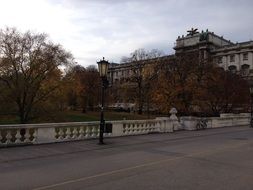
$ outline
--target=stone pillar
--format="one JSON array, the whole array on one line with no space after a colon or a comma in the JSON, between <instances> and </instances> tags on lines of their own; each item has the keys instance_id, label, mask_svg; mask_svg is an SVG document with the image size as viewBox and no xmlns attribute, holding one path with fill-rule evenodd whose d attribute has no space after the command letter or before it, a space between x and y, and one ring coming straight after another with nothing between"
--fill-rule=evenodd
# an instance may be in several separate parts
<instances>
[{"instance_id":1,"label":"stone pillar","mask_svg":"<svg viewBox=\"0 0 253 190\"><path fill-rule=\"evenodd\" d=\"M121 121L122 122L116 121L114 122L112 122L112 136L115 137L120 136L124 136L123 131L123 122Z\"/></svg>"},{"instance_id":2,"label":"stone pillar","mask_svg":"<svg viewBox=\"0 0 253 190\"><path fill-rule=\"evenodd\" d=\"M56 142L56 138L55 137L56 133L55 132L55 128L53 127L39 127L37 130L37 138L35 143L39 144L50 143Z\"/></svg>"},{"instance_id":3,"label":"stone pillar","mask_svg":"<svg viewBox=\"0 0 253 190\"><path fill-rule=\"evenodd\" d=\"M174 130L178 130L182 127L181 126L179 122L177 115L176 117L177 112L176 108L172 108L170 111L170 115L171 113L170 118L170 119L173 123L173 128Z\"/></svg>"}]
</instances>

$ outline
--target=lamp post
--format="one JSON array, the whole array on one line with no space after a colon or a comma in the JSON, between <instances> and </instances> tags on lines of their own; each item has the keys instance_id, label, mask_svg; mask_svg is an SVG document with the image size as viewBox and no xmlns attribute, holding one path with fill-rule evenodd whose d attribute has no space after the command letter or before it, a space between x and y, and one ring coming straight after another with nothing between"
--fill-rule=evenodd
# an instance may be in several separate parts
<instances>
[{"instance_id":1,"label":"lamp post","mask_svg":"<svg viewBox=\"0 0 253 190\"><path fill-rule=\"evenodd\" d=\"M253 87L251 84L250 89L250 108L251 114L250 123L250 127L253 128Z\"/></svg>"},{"instance_id":2,"label":"lamp post","mask_svg":"<svg viewBox=\"0 0 253 190\"><path fill-rule=\"evenodd\" d=\"M99 140L99 144L104 144L103 139L103 135L105 126L104 113L103 114L104 108L104 103L105 89L107 85L107 75L109 64L109 62L104 59L104 56L102 61L101 59L98 63L97 61L99 73L102 81L102 85L101 100L101 108L100 123Z\"/></svg>"}]
</instances>

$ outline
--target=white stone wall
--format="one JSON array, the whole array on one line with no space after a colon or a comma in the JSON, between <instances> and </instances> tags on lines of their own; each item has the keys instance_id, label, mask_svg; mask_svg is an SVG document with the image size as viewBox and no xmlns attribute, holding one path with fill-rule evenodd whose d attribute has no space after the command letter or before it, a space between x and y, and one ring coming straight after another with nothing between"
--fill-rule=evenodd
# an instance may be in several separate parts
<instances>
[{"instance_id":1,"label":"white stone wall","mask_svg":"<svg viewBox=\"0 0 253 190\"><path fill-rule=\"evenodd\" d=\"M250 123L250 114L246 113L242 113L244 114L224 114L220 117L214 117L204 118L202 119L206 119L207 123L207 128L218 128L223 127L242 126L248 126ZM183 129L186 130L196 130L196 127L201 118L188 116L189 117L181 117L180 120Z\"/></svg>"},{"instance_id":2,"label":"white stone wall","mask_svg":"<svg viewBox=\"0 0 253 190\"><path fill-rule=\"evenodd\" d=\"M179 39L177 40L176 45L178 47L183 47L197 45L195 44L199 43L199 35L194 35L196 36L186 37L188 36Z\"/></svg>"},{"instance_id":3,"label":"white stone wall","mask_svg":"<svg viewBox=\"0 0 253 190\"><path fill-rule=\"evenodd\" d=\"M99 137L99 130L100 122L72 122L70 123L56 123L38 124L16 125L0 125L0 147L7 146L21 145L34 144L40 144L49 143L70 141L90 139ZM164 117L151 120L134 120L112 121L107 121L107 123L112 123L112 133L104 133L104 137L112 137L132 135L137 135L153 133L160 133L173 132L175 127L175 120L172 121L169 117Z\"/></svg>"},{"instance_id":4,"label":"white stone wall","mask_svg":"<svg viewBox=\"0 0 253 190\"><path fill-rule=\"evenodd\" d=\"M209 33L209 41L218 46L222 46L229 45L232 43L222 38L211 33Z\"/></svg>"}]
</instances>

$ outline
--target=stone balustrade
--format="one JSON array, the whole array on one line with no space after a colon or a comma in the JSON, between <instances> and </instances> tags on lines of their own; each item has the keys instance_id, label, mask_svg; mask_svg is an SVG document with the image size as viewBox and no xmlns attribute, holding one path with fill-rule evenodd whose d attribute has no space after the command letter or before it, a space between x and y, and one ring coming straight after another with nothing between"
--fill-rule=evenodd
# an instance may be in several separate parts
<instances>
[{"instance_id":1,"label":"stone balustrade","mask_svg":"<svg viewBox=\"0 0 253 190\"><path fill-rule=\"evenodd\" d=\"M224 127L241 126L245 126L250 124L250 115L246 113L241 113L243 114L224 114L220 117L210 117L206 118L207 123L206 121L207 127L205 128L215 128ZM181 128L185 130L196 130L196 127L201 118L189 116L185 117L181 117L180 120L181 124Z\"/></svg>"},{"instance_id":2,"label":"stone balustrade","mask_svg":"<svg viewBox=\"0 0 253 190\"><path fill-rule=\"evenodd\" d=\"M11 146L29 144L39 144L60 142L69 141L89 139L94 138L98 138L99 134L99 122L73 122L69 123L57 123L35 124L6 125L0 125L0 146ZM112 133L104 133L104 137L111 137L132 135L136 135L152 133L157 132L173 132L173 124L169 118L161 118L163 119L145 120L134 120L112 121Z\"/></svg>"},{"instance_id":3,"label":"stone balustrade","mask_svg":"<svg viewBox=\"0 0 253 190\"><path fill-rule=\"evenodd\" d=\"M69 123L56 123L34 124L1 125L0 126L0 147L7 146L12 146L30 144L35 144L54 143L59 142L81 140L95 138L99 138L99 122L73 122ZM176 117L176 109L171 110L171 117L161 117L150 120L129 120L115 121L107 122L112 124L112 133L104 133L104 137L115 137L133 135L140 135L152 133L160 133L173 132L177 130L196 130L197 125L201 119L196 117L181 117L180 120ZM250 124L250 115L246 113L244 114L234 114L222 115L222 117L212 117L206 118L206 128L213 128L235 126L244 126Z\"/></svg>"}]
</instances>

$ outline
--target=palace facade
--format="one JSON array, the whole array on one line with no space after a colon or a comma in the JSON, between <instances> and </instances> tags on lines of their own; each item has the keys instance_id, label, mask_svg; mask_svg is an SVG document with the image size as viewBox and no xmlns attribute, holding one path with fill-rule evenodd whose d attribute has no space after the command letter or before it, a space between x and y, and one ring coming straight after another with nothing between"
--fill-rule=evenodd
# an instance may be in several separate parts
<instances>
[{"instance_id":1,"label":"palace facade","mask_svg":"<svg viewBox=\"0 0 253 190\"><path fill-rule=\"evenodd\" d=\"M248 78L253 76L253 41L249 41L237 43L234 43L229 40L217 35L213 32L207 31L209 30L198 32L196 28L189 30L187 35L178 36L176 40L176 44L174 48L175 54L171 55L167 55L162 57L156 58L167 63L174 60L173 59L175 56L189 52L195 51L199 52L199 58L206 58L210 57L214 62L225 70L241 74L244 77ZM131 76L133 71L132 68L134 63L128 63L120 64L112 63L109 68L109 79L111 84L119 84ZM150 60L146 60L147 64Z\"/></svg>"}]
</instances>

